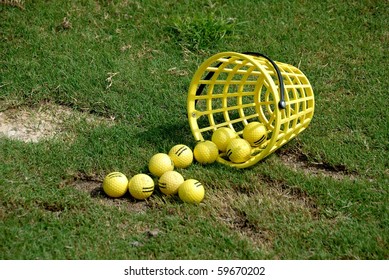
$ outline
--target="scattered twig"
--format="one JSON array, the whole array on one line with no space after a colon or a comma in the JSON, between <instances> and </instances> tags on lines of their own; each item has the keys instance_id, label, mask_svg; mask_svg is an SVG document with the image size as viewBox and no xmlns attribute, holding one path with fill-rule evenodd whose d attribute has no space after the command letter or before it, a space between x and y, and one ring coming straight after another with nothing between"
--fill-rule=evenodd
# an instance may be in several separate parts
<instances>
[{"instance_id":1,"label":"scattered twig","mask_svg":"<svg viewBox=\"0 0 389 280\"><path fill-rule=\"evenodd\" d=\"M179 76L187 76L189 74L188 71L184 70L181 70L176 67L175 67L168 69L168 71L167 72L172 75Z\"/></svg>"},{"instance_id":2,"label":"scattered twig","mask_svg":"<svg viewBox=\"0 0 389 280\"><path fill-rule=\"evenodd\" d=\"M1 88L11 83L2 83L4 84L0 84L0 88Z\"/></svg>"},{"instance_id":3,"label":"scattered twig","mask_svg":"<svg viewBox=\"0 0 389 280\"><path fill-rule=\"evenodd\" d=\"M61 25L64 30L70 29L72 28L72 24L71 23L67 18L68 17L64 17L62 22Z\"/></svg>"},{"instance_id":4,"label":"scattered twig","mask_svg":"<svg viewBox=\"0 0 389 280\"><path fill-rule=\"evenodd\" d=\"M113 81L113 77L117 75L118 74L120 73L118 72L113 73L111 72L106 73L109 75L107 79L105 80L109 83L108 84L106 88L107 89L109 89L112 85Z\"/></svg>"}]
</instances>

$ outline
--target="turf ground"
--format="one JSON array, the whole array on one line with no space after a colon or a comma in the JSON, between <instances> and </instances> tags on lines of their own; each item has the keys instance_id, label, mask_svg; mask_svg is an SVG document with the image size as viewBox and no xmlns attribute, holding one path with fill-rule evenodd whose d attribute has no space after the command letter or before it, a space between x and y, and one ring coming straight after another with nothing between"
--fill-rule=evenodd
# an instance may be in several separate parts
<instances>
[{"instance_id":1,"label":"turf ground","mask_svg":"<svg viewBox=\"0 0 389 280\"><path fill-rule=\"evenodd\" d=\"M389 7L385 1L249 1L245 0L195 1L105 1L101 0L53 1L0 1L0 118L1 122L0 157L0 259L389 259L388 132L388 79ZM315 94L315 115L307 130L276 152L250 169L238 170L219 164L204 167L196 163L180 172L187 178L196 178L206 186L206 197L200 206L184 204L176 197L167 197L156 191L148 201L136 201L129 196L115 200L107 198L101 191L101 181L111 171L121 171L129 177L147 170L147 162L153 154L167 151L175 144L194 146L186 115L186 97L191 78L199 65L211 55L223 51L256 51L265 53L276 60L297 66L308 76Z\"/></svg>"}]
</instances>

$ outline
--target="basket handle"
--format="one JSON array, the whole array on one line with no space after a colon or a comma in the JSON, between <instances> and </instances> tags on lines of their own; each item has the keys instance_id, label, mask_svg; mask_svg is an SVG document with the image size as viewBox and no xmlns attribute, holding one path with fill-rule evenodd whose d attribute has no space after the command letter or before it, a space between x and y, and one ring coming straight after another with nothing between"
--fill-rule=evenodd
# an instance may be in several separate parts
<instances>
[{"instance_id":1,"label":"basket handle","mask_svg":"<svg viewBox=\"0 0 389 280\"><path fill-rule=\"evenodd\" d=\"M251 55L265 58L266 59L271 63L275 70L277 74L277 77L279 81L280 95L280 100L278 105L280 109L286 109L285 94L283 78L279 69L277 65L272 59L265 55L260 53L254 52L244 52L243 54Z\"/></svg>"},{"instance_id":2,"label":"basket handle","mask_svg":"<svg viewBox=\"0 0 389 280\"><path fill-rule=\"evenodd\" d=\"M262 57L266 59L271 63L275 70L277 74L277 77L279 81L280 95L280 101L278 105L280 109L285 109L286 107L285 97L284 90L284 84L282 76L280 71L278 67L274 61L267 56L263 54L255 52L246 52L242 53L245 54L255 56ZM196 92L196 96L200 95L202 92L205 86L205 84L201 84L198 88ZM214 74L214 72L210 72L205 76L204 80L210 80ZM216 65L216 67L218 67L223 63L221 62Z\"/></svg>"}]
</instances>

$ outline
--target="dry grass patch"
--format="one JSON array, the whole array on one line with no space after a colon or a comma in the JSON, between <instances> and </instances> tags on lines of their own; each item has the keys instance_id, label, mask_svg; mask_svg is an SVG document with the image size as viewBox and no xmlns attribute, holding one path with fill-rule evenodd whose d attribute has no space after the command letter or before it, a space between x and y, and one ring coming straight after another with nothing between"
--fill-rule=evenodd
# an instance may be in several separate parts
<instances>
[{"instance_id":1,"label":"dry grass patch","mask_svg":"<svg viewBox=\"0 0 389 280\"><path fill-rule=\"evenodd\" d=\"M286 205L282 206L292 212L302 212L311 219L319 219L319 210L315 200L310 197L307 193L297 186L288 186L285 182L281 181L272 181L268 181L267 183L270 187L265 190L267 197L271 197L277 203L281 205L284 204Z\"/></svg>"},{"instance_id":2,"label":"dry grass patch","mask_svg":"<svg viewBox=\"0 0 389 280\"><path fill-rule=\"evenodd\" d=\"M75 111L68 107L51 103L43 103L37 106L31 107L23 106L6 110L0 113L0 137L4 137L25 142L37 142L43 139L47 139L59 136L71 139L75 137L71 127L77 122L84 120L90 125L94 125L104 123L112 123L112 120L107 119L86 113Z\"/></svg>"},{"instance_id":3,"label":"dry grass patch","mask_svg":"<svg viewBox=\"0 0 389 280\"><path fill-rule=\"evenodd\" d=\"M237 192L230 189L224 190L215 190L207 196L207 200L206 203L211 206L211 213L220 221L226 225L231 229L239 233L241 237L249 240L256 247L263 247L268 248L272 246L273 234L271 231L264 227L262 227L258 224L254 223L249 219L248 215L241 206L244 204L250 203L260 205L262 199L260 194L249 195Z\"/></svg>"},{"instance_id":4,"label":"dry grass patch","mask_svg":"<svg viewBox=\"0 0 389 280\"><path fill-rule=\"evenodd\" d=\"M277 230L273 226L280 221L284 221L287 225L291 218L301 222L319 219L319 213L318 207L313 199L309 197L306 193L296 186L288 186L281 182L275 181L271 182L261 182L262 186L255 189L251 188L251 192L246 189L214 189L208 193L206 204L210 205L210 210L217 219L239 234L243 238L247 239L257 248L268 250L272 248L274 240L277 234Z\"/></svg>"},{"instance_id":5,"label":"dry grass patch","mask_svg":"<svg viewBox=\"0 0 389 280\"><path fill-rule=\"evenodd\" d=\"M23 10L25 9L24 2L26 1L20 0L0 0L0 4L6 5L19 8L19 9Z\"/></svg>"}]
</instances>

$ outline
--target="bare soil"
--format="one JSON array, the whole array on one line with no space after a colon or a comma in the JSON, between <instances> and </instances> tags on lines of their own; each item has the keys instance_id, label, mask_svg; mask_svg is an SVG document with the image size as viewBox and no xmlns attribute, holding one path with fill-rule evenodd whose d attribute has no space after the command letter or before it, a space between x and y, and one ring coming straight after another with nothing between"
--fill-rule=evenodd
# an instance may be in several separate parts
<instances>
[{"instance_id":1,"label":"bare soil","mask_svg":"<svg viewBox=\"0 0 389 280\"><path fill-rule=\"evenodd\" d=\"M9 109L0 113L0 137L4 137L25 142L37 142L43 139L48 139L58 135L71 134L72 132L67 129L66 123L73 122L76 120L80 120L83 118L90 123L108 122L109 120L86 113L75 111L68 107L51 103L43 103L34 107L26 107L26 106Z\"/></svg>"}]
</instances>

